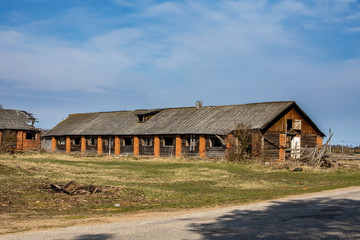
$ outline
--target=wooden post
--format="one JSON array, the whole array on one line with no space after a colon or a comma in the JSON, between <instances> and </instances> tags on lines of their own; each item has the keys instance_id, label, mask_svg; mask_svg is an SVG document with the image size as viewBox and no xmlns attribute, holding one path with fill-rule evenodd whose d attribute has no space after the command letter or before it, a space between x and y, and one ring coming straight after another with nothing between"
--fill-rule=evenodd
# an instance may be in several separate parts
<instances>
[{"instance_id":1,"label":"wooden post","mask_svg":"<svg viewBox=\"0 0 360 240\"><path fill-rule=\"evenodd\" d=\"M0 147L2 143L2 131L0 129Z\"/></svg>"},{"instance_id":2,"label":"wooden post","mask_svg":"<svg viewBox=\"0 0 360 240\"><path fill-rule=\"evenodd\" d=\"M138 157L139 155L139 138L138 136L134 136L133 141L134 139L133 143L134 141L134 146L133 155L134 157Z\"/></svg>"},{"instance_id":3,"label":"wooden post","mask_svg":"<svg viewBox=\"0 0 360 240\"><path fill-rule=\"evenodd\" d=\"M199 144L199 155L201 158L205 158L206 156L206 140L204 136L205 135L200 135Z\"/></svg>"},{"instance_id":4,"label":"wooden post","mask_svg":"<svg viewBox=\"0 0 360 240\"><path fill-rule=\"evenodd\" d=\"M56 152L57 148L57 142L55 137L52 137L52 152Z\"/></svg>"},{"instance_id":5,"label":"wooden post","mask_svg":"<svg viewBox=\"0 0 360 240\"><path fill-rule=\"evenodd\" d=\"M86 153L86 140L85 136L82 136L81 139L81 153L84 154Z\"/></svg>"},{"instance_id":6,"label":"wooden post","mask_svg":"<svg viewBox=\"0 0 360 240\"><path fill-rule=\"evenodd\" d=\"M180 158L182 153L182 140L180 135L178 135L177 134L176 139L175 154L176 158Z\"/></svg>"},{"instance_id":7,"label":"wooden post","mask_svg":"<svg viewBox=\"0 0 360 240\"><path fill-rule=\"evenodd\" d=\"M120 140L119 136L115 136L115 155L118 156L120 155L120 148L121 148L120 144Z\"/></svg>"},{"instance_id":8,"label":"wooden post","mask_svg":"<svg viewBox=\"0 0 360 240\"><path fill-rule=\"evenodd\" d=\"M71 151L71 140L69 136L66 136L66 153L70 153Z\"/></svg>"},{"instance_id":9,"label":"wooden post","mask_svg":"<svg viewBox=\"0 0 360 240\"><path fill-rule=\"evenodd\" d=\"M154 136L154 158L159 158L160 156L160 140L159 136Z\"/></svg>"},{"instance_id":10,"label":"wooden post","mask_svg":"<svg viewBox=\"0 0 360 240\"><path fill-rule=\"evenodd\" d=\"M103 140L101 136L98 136L97 147L97 154L99 155L103 154Z\"/></svg>"}]
</instances>

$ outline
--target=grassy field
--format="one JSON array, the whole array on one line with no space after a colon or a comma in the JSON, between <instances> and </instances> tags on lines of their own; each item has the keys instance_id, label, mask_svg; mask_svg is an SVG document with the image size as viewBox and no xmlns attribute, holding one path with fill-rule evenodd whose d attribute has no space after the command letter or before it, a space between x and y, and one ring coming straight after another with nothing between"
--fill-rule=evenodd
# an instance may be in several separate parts
<instances>
[{"instance_id":1,"label":"grassy field","mask_svg":"<svg viewBox=\"0 0 360 240\"><path fill-rule=\"evenodd\" d=\"M273 165L229 163L222 161L208 161L196 159L145 159L102 157L86 157L66 155L36 154L0 155L0 223L3 227L1 233L20 231L38 227L24 224L24 221L36 221L40 219L59 219L65 224L70 219L84 219L95 216L114 215L118 216L127 212L150 211L167 211L194 208L231 205L276 198L286 195L318 191L350 186L360 185L360 172L359 168L329 169L314 169L306 168L301 173L290 171L286 169L278 169ZM55 192L49 187L50 183L61 185L73 181L86 185L95 185L103 191L93 194L71 196L64 193Z\"/></svg>"}]
</instances>

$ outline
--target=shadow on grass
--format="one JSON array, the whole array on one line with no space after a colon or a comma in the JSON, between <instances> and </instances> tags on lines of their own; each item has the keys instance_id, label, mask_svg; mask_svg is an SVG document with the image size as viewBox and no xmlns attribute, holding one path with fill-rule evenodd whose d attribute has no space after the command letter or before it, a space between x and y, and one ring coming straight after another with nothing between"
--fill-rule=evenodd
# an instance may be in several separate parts
<instances>
[{"instance_id":1,"label":"shadow on grass","mask_svg":"<svg viewBox=\"0 0 360 240\"><path fill-rule=\"evenodd\" d=\"M203 239L215 240L230 239L360 239L360 201L348 199L340 199L330 200L326 198L316 198L318 199L301 200L297 200L285 202L280 202L274 201L272 205L263 210L256 210L252 211L246 210L237 210L217 218L215 222L194 224L190 225L191 230L201 235Z\"/></svg>"},{"instance_id":2,"label":"shadow on grass","mask_svg":"<svg viewBox=\"0 0 360 240\"><path fill-rule=\"evenodd\" d=\"M82 235L77 237L75 240L109 240L113 238L114 236L111 234L85 234L87 235Z\"/></svg>"}]
</instances>

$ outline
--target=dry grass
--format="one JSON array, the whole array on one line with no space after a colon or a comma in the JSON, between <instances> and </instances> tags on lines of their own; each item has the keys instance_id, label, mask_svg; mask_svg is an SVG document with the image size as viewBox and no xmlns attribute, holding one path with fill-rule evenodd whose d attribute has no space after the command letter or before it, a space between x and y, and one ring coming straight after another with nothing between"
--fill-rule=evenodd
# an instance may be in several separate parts
<instances>
[{"instance_id":1,"label":"dry grass","mask_svg":"<svg viewBox=\"0 0 360 240\"><path fill-rule=\"evenodd\" d=\"M268 199L291 194L329 189L354 185L360 185L360 173L358 169L341 169L329 171L306 169L300 174L284 169L276 169L270 164L266 165L258 163L248 164L229 163L224 161L209 161L197 159L176 159L172 158L150 159L138 159L131 157L124 157L116 158L108 156L100 157L83 157L79 155L43 154L20 154L16 155L0 155L0 209L1 213L0 222L4 228L3 232L25 230L15 223L45 218L66 219L81 219L95 216L138 211L150 211L164 209L185 209L199 207L225 205ZM70 181L75 181L81 184L92 184L105 191L91 195L70 196L63 193L55 193L49 187L49 183L64 184Z\"/></svg>"}]
</instances>

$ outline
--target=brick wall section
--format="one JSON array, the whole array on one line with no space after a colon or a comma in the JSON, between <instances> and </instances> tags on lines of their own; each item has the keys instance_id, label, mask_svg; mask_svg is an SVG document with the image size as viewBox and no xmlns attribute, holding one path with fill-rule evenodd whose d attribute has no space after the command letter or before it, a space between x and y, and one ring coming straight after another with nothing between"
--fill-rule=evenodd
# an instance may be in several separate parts
<instances>
[{"instance_id":1,"label":"brick wall section","mask_svg":"<svg viewBox=\"0 0 360 240\"><path fill-rule=\"evenodd\" d=\"M82 136L81 139L81 153L84 154L86 153L86 140L85 136Z\"/></svg>"},{"instance_id":2,"label":"brick wall section","mask_svg":"<svg viewBox=\"0 0 360 240\"><path fill-rule=\"evenodd\" d=\"M233 135L232 134L228 134L225 139L226 143L226 145L225 156L223 157L227 158L229 155L230 150L231 146L231 142L233 141L232 137L233 139Z\"/></svg>"},{"instance_id":3,"label":"brick wall section","mask_svg":"<svg viewBox=\"0 0 360 240\"><path fill-rule=\"evenodd\" d=\"M33 150L35 151L39 150L41 145L40 138L40 133L36 133L35 138L35 140L27 140L26 138L26 134L27 133L23 132L23 151L29 150Z\"/></svg>"},{"instance_id":4,"label":"brick wall section","mask_svg":"<svg viewBox=\"0 0 360 240\"><path fill-rule=\"evenodd\" d=\"M118 156L120 155L120 140L119 136L115 136L115 155Z\"/></svg>"},{"instance_id":5,"label":"brick wall section","mask_svg":"<svg viewBox=\"0 0 360 240\"><path fill-rule=\"evenodd\" d=\"M22 151L23 149L23 131L18 131L17 134L17 141L16 150L18 151Z\"/></svg>"},{"instance_id":6,"label":"brick wall section","mask_svg":"<svg viewBox=\"0 0 360 240\"><path fill-rule=\"evenodd\" d=\"M159 158L160 156L160 140L159 136L155 136L154 139L154 158Z\"/></svg>"},{"instance_id":7,"label":"brick wall section","mask_svg":"<svg viewBox=\"0 0 360 240\"><path fill-rule=\"evenodd\" d=\"M138 157L139 155L139 138L138 136L134 136L133 141L134 146L132 147L134 147L133 154L134 157Z\"/></svg>"},{"instance_id":8,"label":"brick wall section","mask_svg":"<svg viewBox=\"0 0 360 240\"><path fill-rule=\"evenodd\" d=\"M66 136L66 153L70 153L71 151L71 140L69 136Z\"/></svg>"},{"instance_id":9,"label":"brick wall section","mask_svg":"<svg viewBox=\"0 0 360 240\"><path fill-rule=\"evenodd\" d=\"M280 161L284 161L285 159L285 149L282 147L280 146L285 146L286 136L285 134L279 134L279 143L280 147L279 152L279 159Z\"/></svg>"},{"instance_id":10,"label":"brick wall section","mask_svg":"<svg viewBox=\"0 0 360 240\"><path fill-rule=\"evenodd\" d=\"M101 155L102 153L103 155L103 140L101 136L98 136L97 147L97 154Z\"/></svg>"},{"instance_id":11,"label":"brick wall section","mask_svg":"<svg viewBox=\"0 0 360 240\"><path fill-rule=\"evenodd\" d=\"M323 138L319 136L317 136L316 141L317 146L320 147L323 145Z\"/></svg>"},{"instance_id":12,"label":"brick wall section","mask_svg":"<svg viewBox=\"0 0 360 240\"><path fill-rule=\"evenodd\" d=\"M57 142L55 137L52 137L52 152L56 152L57 148L56 150Z\"/></svg>"},{"instance_id":13,"label":"brick wall section","mask_svg":"<svg viewBox=\"0 0 360 240\"><path fill-rule=\"evenodd\" d=\"M176 158L180 158L181 157L182 149L182 140L180 135L177 135L176 138L175 153Z\"/></svg>"},{"instance_id":14,"label":"brick wall section","mask_svg":"<svg viewBox=\"0 0 360 240\"><path fill-rule=\"evenodd\" d=\"M204 136L205 135L200 135L199 142L199 155L201 158L205 158L206 156L206 140Z\"/></svg>"}]
</instances>

